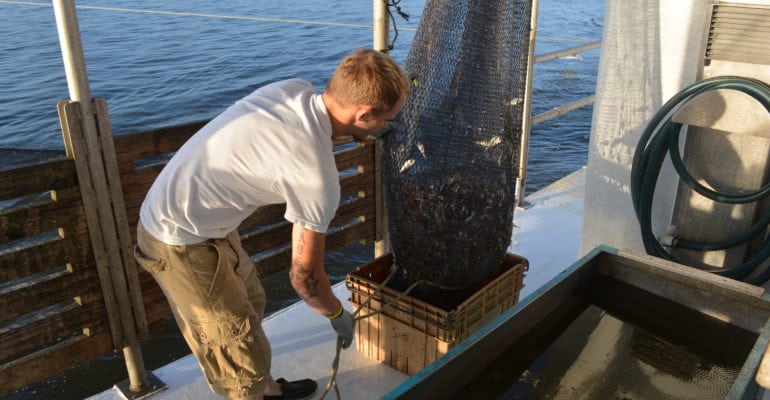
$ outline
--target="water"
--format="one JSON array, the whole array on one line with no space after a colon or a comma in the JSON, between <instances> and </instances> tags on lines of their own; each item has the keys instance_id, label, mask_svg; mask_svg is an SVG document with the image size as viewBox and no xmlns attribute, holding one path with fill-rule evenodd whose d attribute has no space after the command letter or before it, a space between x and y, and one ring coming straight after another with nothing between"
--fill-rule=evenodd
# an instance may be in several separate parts
<instances>
[{"instance_id":1,"label":"water","mask_svg":"<svg viewBox=\"0 0 770 400\"><path fill-rule=\"evenodd\" d=\"M735 381L757 338L756 334L699 312L628 284L610 279L603 279L586 288L584 302L565 300L565 304L520 339L453 398L483 398L507 400L611 399L630 400L693 400L724 399Z\"/></svg>"},{"instance_id":2,"label":"water","mask_svg":"<svg viewBox=\"0 0 770 400\"><path fill-rule=\"evenodd\" d=\"M343 55L356 48L371 45L371 1L307 0L210 2L198 0L160 2L144 0L78 0L78 7L97 7L114 9L79 8L78 16L92 95L108 100L113 133L119 135L211 118L230 104L262 84L290 77L303 77L321 89ZM19 2L0 0L0 168L64 153L56 108L56 102L69 98L51 2ZM592 108L588 107L533 127L526 190L531 193L586 164ZM540 0L537 55L580 44L553 38L592 41L601 39L604 0ZM552 60L535 66L533 109L535 115L594 93L599 51L595 50L581 54L581 59ZM121 357L107 356L94 361L90 369L79 369L8 397L12 399L42 398L77 399L108 388L126 377ZM173 327L142 345L149 370L187 353ZM425 1L402 0L399 7L411 17L408 22L396 16L399 35L391 55L402 64L407 53ZM354 245L328 256L326 266L332 280L337 283L353 268L369 260L372 246ZM298 300L283 273L264 279L270 302L268 313ZM357 27L225 18L216 16L235 16L364 25ZM149 13L136 10L159 10L168 14Z\"/></svg>"},{"instance_id":3,"label":"water","mask_svg":"<svg viewBox=\"0 0 770 400\"><path fill-rule=\"evenodd\" d=\"M210 118L234 101L262 84L289 77L304 77L321 88L341 57L354 48L371 46L371 29L166 14L159 14L80 8L78 14L92 95L108 100L113 133L117 135ZM16 3L3 0L0 4L0 147L0 168L43 150L64 151L56 110L56 102L69 98L61 57L53 10L48 3ZM78 6L89 6L249 17L371 25L371 1L313 0L207 2L201 0L160 2L127 0L95 1L77 1ZM528 185L529 193L585 165L592 109L588 107L533 128ZM541 54L577 44L551 39L556 38L590 41L601 39L603 0L545 0L540 2L537 52ZM581 53L581 59L554 60L535 66L533 109L535 114L594 93L599 51ZM410 16L409 22L397 17L399 33L392 56L403 63L425 0L400 2L401 9Z\"/></svg>"}]
</instances>

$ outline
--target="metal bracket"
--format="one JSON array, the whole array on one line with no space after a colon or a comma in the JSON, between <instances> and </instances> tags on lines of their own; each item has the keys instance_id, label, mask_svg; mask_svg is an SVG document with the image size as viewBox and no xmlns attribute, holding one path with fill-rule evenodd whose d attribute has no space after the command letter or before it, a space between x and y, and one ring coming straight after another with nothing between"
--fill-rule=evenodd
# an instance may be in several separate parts
<instances>
[{"instance_id":1,"label":"metal bracket","mask_svg":"<svg viewBox=\"0 0 770 400\"><path fill-rule=\"evenodd\" d=\"M147 398L152 395L167 389L169 387L150 371L146 372L146 377L148 384L142 391L132 391L129 387L129 380L127 379L114 385L114 389L124 400L137 400Z\"/></svg>"}]
</instances>

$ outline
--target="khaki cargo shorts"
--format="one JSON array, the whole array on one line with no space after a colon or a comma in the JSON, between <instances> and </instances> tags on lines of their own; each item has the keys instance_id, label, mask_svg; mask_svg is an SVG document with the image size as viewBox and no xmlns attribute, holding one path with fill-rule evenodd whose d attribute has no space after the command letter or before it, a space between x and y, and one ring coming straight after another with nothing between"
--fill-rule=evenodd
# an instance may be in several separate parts
<instances>
[{"instance_id":1,"label":"khaki cargo shorts","mask_svg":"<svg viewBox=\"0 0 770 400\"><path fill-rule=\"evenodd\" d=\"M178 325L187 343L196 357L211 388L214 392L227 397L249 397L261 394L265 388L270 368L271 352L269 343L261 326L266 300L265 294L253 263L241 246L238 235L235 231L223 239L213 239L191 245L173 246L160 242L147 233L140 223L137 229L137 245L134 252L138 263L153 276L165 294Z\"/></svg>"}]
</instances>

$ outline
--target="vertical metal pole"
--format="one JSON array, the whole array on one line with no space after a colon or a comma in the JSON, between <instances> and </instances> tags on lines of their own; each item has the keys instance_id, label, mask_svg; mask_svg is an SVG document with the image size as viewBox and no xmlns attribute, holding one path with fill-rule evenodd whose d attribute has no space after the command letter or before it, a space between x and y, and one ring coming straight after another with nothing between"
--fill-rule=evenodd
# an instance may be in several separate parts
<instances>
[{"instance_id":1,"label":"vertical metal pole","mask_svg":"<svg viewBox=\"0 0 770 400\"><path fill-rule=\"evenodd\" d=\"M71 100L79 104L81 127L88 148L97 154L87 154L96 190L99 205L110 204L108 192L101 188L106 186L100 142L94 114L78 23L73 0L54 0L53 3L67 81ZM123 338L125 343L123 350L130 382L130 390L136 392L143 391L148 385L143 361L137 339L135 326L129 304L119 301L122 316L121 321ZM109 210L99 209L100 222L113 229L101 229L104 235L116 235L111 207ZM112 272L113 283L117 283L115 273L123 274L122 267L121 270ZM109 264L122 266L122 262L111 259ZM108 253L118 253L119 249L108 249Z\"/></svg>"},{"instance_id":2,"label":"vertical metal pole","mask_svg":"<svg viewBox=\"0 0 770 400\"><path fill-rule=\"evenodd\" d=\"M379 195L376 200L378 203L375 207L378 212L375 218L377 219L376 224L378 230L377 234L378 240L375 241L374 256L377 258L390 252L390 243L387 226L386 209L384 203L384 191L382 175L382 139L377 139L375 145L375 168L377 191ZM389 52L389 25L387 4L387 0L373 0L373 48L378 51Z\"/></svg>"},{"instance_id":3,"label":"vertical metal pole","mask_svg":"<svg viewBox=\"0 0 770 400\"><path fill-rule=\"evenodd\" d=\"M539 0L532 0L531 25L529 43L529 50L525 88L525 95L522 113L522 134L519 161L518 170L518 176L515 189L516 207L523 207L524 203L526 180L526 173L528 161L528 153L531 130L531 123L532 117L531 113L532 107L532 89L533 73L535 61L535 48L537 32L538 8Z\"/></svg>"},{"instance_id":4,"label":"vertical metal pole","mask_svg":"<svg viewBox=\"0 0 770 400\"><path fill-rule=\"evenodd\" d=\"M389 51L389 31L387 0L373 0L373 48L380 51L387 52Z\"/></svg>"},{"instance_id":5,"label":"vertical metal pole","mask_svg":"<svg viewBox=\"0 0 770 400\"><path fill-rule=\"evenodd\" d=\"M96 126L91 103L91 97L78 23L73 0L54 0L53 2L64 65L71 101L79 102L83 129L86 136L96 135Z\"/></svg>"},{"instance_id":6,"label":"vertical metal pole","mask_svg":"<svg viewBox=\"0 0 770 400\"><path fill-rule=\"evenodd\" d=\"M384 255L390 252L390 243L387 225L386 209L384 203L384 191L382 175L382 139L377 139L375 145L375 179L377 187L376 190L379 195L375 200L379 202L375 207L377 213L376 217L377 240L375 241L374 256L376 258ZM389 25L387 4L387 0L373 0L373 49L387 53L389 50Z\"/></svg>"}]
</instances>

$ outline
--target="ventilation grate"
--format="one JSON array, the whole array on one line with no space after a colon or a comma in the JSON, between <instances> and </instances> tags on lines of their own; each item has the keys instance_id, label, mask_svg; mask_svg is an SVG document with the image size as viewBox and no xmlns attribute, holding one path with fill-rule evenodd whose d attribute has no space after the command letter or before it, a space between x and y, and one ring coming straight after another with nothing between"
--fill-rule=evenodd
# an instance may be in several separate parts
<instances>
[{"instance_id":1,"label":"ventilation grate","mask_svg":"<svg viewBox=\"0 0 770 400\"><path fill-rule=\"evenodd\" d=\"M720 3L713 6L705 55L705 60L707 64L712 60L717 60L756 64L770 65L770 8L757 5Z\"/></svg>"}]
</instances>

